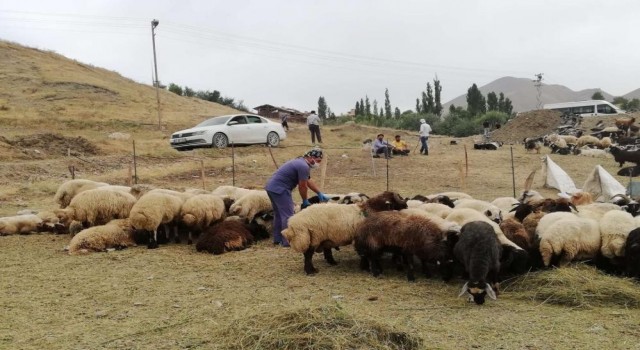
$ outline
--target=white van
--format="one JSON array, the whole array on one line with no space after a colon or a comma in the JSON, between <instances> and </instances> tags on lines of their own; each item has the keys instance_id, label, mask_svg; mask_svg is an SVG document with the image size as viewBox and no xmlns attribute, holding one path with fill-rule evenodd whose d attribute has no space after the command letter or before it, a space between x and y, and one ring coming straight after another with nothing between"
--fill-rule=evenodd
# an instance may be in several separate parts
<instances>
[{"instance_id":1,"label":"white van","mask_svg":"<svg viewBox=\"0 0 640 350\"><path fill-rule=\"evenodd\" d=\"M585 101L571 102L547 104L544 105L543 109L557 110L565 114L577 114L583 117L598 116L609 115L624 114L625 112L609 102L602 100L587 100Z\"/></svg>"}]
</instances>

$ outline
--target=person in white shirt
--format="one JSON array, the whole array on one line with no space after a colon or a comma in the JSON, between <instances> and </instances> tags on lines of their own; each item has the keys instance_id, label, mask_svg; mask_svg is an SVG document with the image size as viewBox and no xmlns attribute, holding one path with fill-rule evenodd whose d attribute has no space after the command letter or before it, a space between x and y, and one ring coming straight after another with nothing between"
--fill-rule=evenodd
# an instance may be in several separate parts
<instances>
[{"instance_id":1,"label":"person in white shirt","mask_svg":"<svg viewBox=\"0 0 640 350\"><path fill-rule=\"evenodd\" d=\"M425 119L420 119L420 124L421 122L419 133L421 145L420 153L424 155L428 155L428 140L430 133L432 130L430 126L426 121Z\"/></svg>"},{"instance_id":2,"label":"person in white shirt","mask_svg":"<svg viewBox=\"0 0 640 350\"><path fill-rule=\"evenodd\" d=\"M307 124L310 131L311 135L312 144L315 144L316 137L318 141L318 143L322 143L322 140L320 130L320 120L319 116L314 112L316 111L311 111L311 113L307 118Z\"/></svg>"}]
</instances>

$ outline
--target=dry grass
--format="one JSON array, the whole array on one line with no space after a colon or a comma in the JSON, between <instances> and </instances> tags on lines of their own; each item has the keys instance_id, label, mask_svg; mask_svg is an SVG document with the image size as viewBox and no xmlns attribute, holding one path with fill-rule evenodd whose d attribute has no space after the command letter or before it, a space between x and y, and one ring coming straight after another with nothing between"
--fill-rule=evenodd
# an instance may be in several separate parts
<instances>
[{"instance_id":1,"label":"dry grass","mask_svg":"<svg viewBox=\"0 0 640 350\"><path fill-rule=\"evenodd\" d=\"M456 297L464 281L456 279L450 283L420 278L416 283L407 283L405 275L387 266L380 279L358 270L358 257L350 246L335 253L339 266L328 266L319 256L314 259L320 274L310 277L303 274L302 255L262 242L248 250L216 256L198 253L192 246L170 244L151 251L143 247L77 257L65 254L61 249L70 242L67 236L36 235L0 237L0 349L164 349L273 348L310 346L312 341L317 348L403 348L401 342L421 348L554 349L577 348L640 349L640 318L633 283L579 268L549 271L520 278L496 300L479 307ZM0 123L5 138L43 133L83 136L99 148L99 155L77 158L55 155L38 158L24 156L26 150L0 144L0 216L13 215L22 208L52 209L54 189L69 177L68 165L76 165L77 177L126 184L134 139L136 143L139 182L170 188L202 187L200 160L205 164L205 189L232 183L230 150L202 150L180 153L168 147L167 133L193 124L205 114L224 114L226 110L214 104L162 95L167 123L166 131L138 122L155 120L155 93L151 88L127 81L112 72L61 59L56 54L22 49L0 42L0 84L7 95L0 103ZM389 161L390 187L406 196L446 191L465 191L480 199L512 195L509 145L497 151L472 150L472 137L450 146L450 138L433 136L429 158L414 155ZM322 128L328 159L326 192L361 191L372 195L386 189L386 161L375 159L375 177L369 152L359 149L361 140L373 137L380 129L357 126ZM236 148L236 185L262 187L275 168L264 146ZM612 160L567 156L552 157L580 185L597 163L614 175L618 167ZM279 164L303 153L309 146L308 132L303 125L293 125L288 139L272 153ZM532 169L540 168L540 155L525 153L521 146L513 146L516 192ZM131 133L132 141L108 140L109 132ZM544 188L538 174L533 188L549 196L558 191ZM465 169L465 145L467 150L468 173ZM417 139L406 135L414 147ZM390 136L396 131L384 130Z\"/></svg>"},{"instance_id":2,"label":"dry grass","mask_svg":"<svg viewBox=\"0 0 640 350\"><path fill-rule=\"evenodd\" d=\"M612 307L635 308L640 307L640 287L632 280L609 276L593 267L582 264L577 264L570 267L562 268L555 268L551 270L534 272L520 277L509 286L508 290L515 292L514 296L527 300L572 307Z\"/></svg>"},{"instance_id":3,"label":"dry grass","mask_svg":"<svg viewBox=\"0 0 640 350\"><path fill-rule=\"evenodd\" d=\"M217 344L220 349L351 349L421 349L423 345L420 339L405 332L398 331L374 321L360 320L355 319L346 313L338 305L299 310L281 313L277 312L259 315L255 317L243 317L222 328L214 333L214 339L218 339Z\"/></svg>"}]
</instances>

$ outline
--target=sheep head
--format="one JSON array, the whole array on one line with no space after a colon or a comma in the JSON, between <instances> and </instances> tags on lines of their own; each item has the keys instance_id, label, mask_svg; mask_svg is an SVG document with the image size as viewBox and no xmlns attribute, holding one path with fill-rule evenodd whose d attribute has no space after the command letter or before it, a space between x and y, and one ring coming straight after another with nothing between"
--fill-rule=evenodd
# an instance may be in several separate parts
<instances>
[{"instance_id":1,"label":"sheep head","mask_svg":"<svg viewBox=\"0 0 640 350\"><path fill-rule=\"evenodd\" d=\"M496 294L490 284L483 281L478 281L476 282L466 282L463 286L461 292L458 297L460 297L465 294L469 294L469 301L474 301L478 305L484 304L485 300L485 296L488 295L491 299L496 300L497 298Z\"/></svg>"}]
</instances>

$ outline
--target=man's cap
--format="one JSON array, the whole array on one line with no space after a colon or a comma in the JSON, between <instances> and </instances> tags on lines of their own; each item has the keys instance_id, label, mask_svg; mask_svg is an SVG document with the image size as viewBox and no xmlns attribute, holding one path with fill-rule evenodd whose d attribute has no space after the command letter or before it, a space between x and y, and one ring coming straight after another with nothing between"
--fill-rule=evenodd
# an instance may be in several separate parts
<instances>
[{"instance_id":1,"label":"man's cap","mask_svg":"<svg viewBox=\"0 0 640 350\"><path fill-rule=\"evenodd\" d=\"M426 120L424 119L420 119L420 123L426 123Z\"/></svg>"},{"instance_id":2,"label":"man's cap","mask_svg":"<svg viewBox=\"0 0 640 350\"><path fill-rule=\"evenodd\" d=\"M304 154L303 157L313 157L321 159L323 158L323 151L320 149L312 149Z\"/></svg>"}]
</instances>

